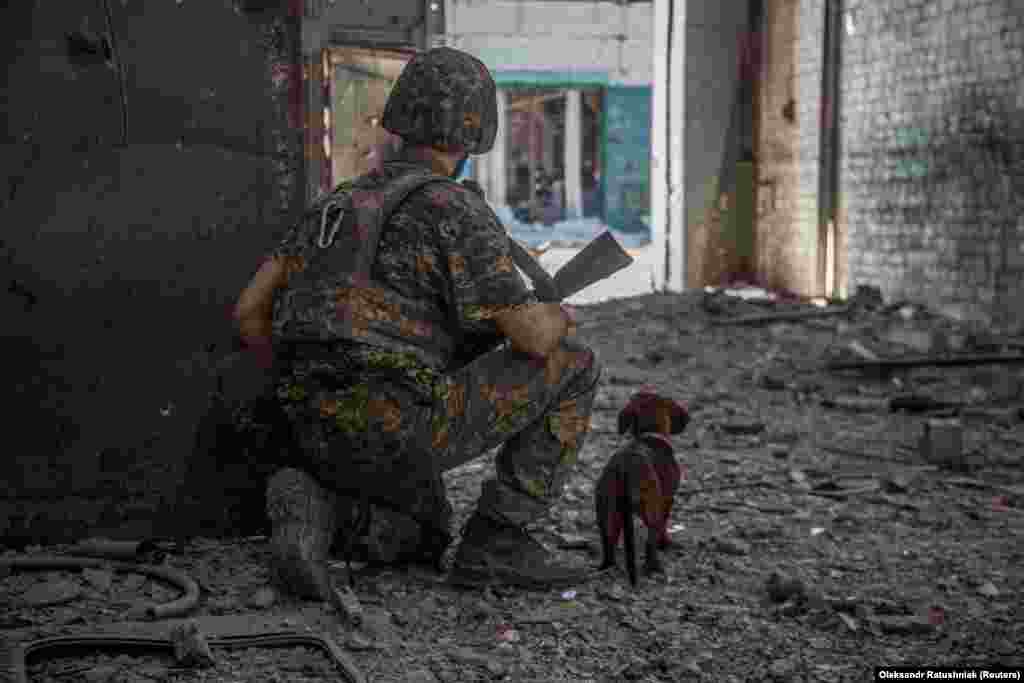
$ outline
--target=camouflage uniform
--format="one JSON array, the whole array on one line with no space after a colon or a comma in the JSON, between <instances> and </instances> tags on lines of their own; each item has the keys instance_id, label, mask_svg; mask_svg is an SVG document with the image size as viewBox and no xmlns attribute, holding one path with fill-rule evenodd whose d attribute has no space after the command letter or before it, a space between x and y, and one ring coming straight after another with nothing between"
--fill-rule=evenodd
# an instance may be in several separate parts
<instances>
[{"instance_id":1,"label":"camouflage uniform","mask_svg":"<svg viewBox=\"0 0 1024 683\"><path fill-rule=\"evenodd\" d=\"M450 513L439 474L504 443L497 459L497 477L487 482L478 508L484 513L523 525L544 512L560 491L568 469L574 463L587 428L598 371L593 352L569 340L562 343L576 352L576 361L554 385L545 380L544 364L508 348L492 320L498 313L535 301L509 257L508 236L483 199L456 185L430 185L409 197L382 231L368 285L356 289L336 288L327 299L345 304L355 339L341 339L313 346L292 342L295 317L282 309L302 303L286 289L275 305L275 334L283 361L277 393L295 428L307 470L331 490L356 496L368 491L377 502L384 495L423 524L445 531ZM309 260L305 256L316 236L316 221L306 221L290 231L274 253L287 261L292 278L300 277ZM401 174L417 171L415 165L397 160L357 181L364 187L385 189Z\"/></svg>"},{"instance_id":2,"label":"camouflage uniform","mask_svg":"<svg viewBox=\"0 0 1024 683\"><path fill-rule=\"evenodd\" d=\"M272 518L284 519L294 500L305 499L332 530L347 513L336 494L374 502L374 519L388 507L418 521L427 534L427 552L433 557L447 545L450 510L440 474L501 445L496 461L497 476L485 482L478 513L521 526L543 514L559 494L587 432L599 370L593 351L568 339L561 343L574 359L559 379L548 382L544 362L510 349L494 323L495 315L536 302L510 258L508 235L482 196L454 183L434 183L413 192L397 208L380 231L376 248L364 249L375 233L368 227L403 177L428 171L419 163L397 160L341 186L288 233L273 253L287 264L288 284L275 296L274 339L279 356L278 397L296 432L302 468L323 486L295 474L279 479L277 496L267 495ZM429 52L430 58L409 63L394 89L403 93L402 107L391 97L383 125L409 142L472 152L490 149L497 126L493 116L468 114L494 111L494 86L485 67L463 53L443 48ZM322 248L327 225L337 240L327 251ZM443 91L465 98L436 97L438 77ZM349 211L332 209L331 200L339 198ZM431 77L436 91L419 89ZM442 75L425 73L447 63ZM359 263L366 253L373 253L372 263Z\"/></svg>"}]
</instances>

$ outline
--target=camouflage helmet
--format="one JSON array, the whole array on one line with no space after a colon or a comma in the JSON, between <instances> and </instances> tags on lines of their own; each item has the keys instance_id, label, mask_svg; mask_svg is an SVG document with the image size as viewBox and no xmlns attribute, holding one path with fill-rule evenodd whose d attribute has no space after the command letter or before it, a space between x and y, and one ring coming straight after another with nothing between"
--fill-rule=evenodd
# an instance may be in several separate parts
<instances>
[{"instance_id":1,"label":"camouflage helmet","mask_svg":"<svg viewBox=\"0 0 1024 683\"><path fill-rule=\"evenodd\" d=\"M446 47L440 47L416 54L403 69L388 98L381 124L385 129L411 143L446 149L460 148L471 154L484 154L492 148L497 130L496 86L487 67L479 60L464 52Z\"/></svg>"}]
</instances>

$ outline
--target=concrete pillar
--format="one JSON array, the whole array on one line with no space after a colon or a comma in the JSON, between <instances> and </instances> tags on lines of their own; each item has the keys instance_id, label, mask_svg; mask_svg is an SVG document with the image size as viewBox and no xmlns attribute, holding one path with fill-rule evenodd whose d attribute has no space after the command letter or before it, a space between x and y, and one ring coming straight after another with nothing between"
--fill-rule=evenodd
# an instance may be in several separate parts
<instances>
[{"instance_id":1,"label":"concrete pillar","mask_svg":"<svg viewBox=\"0 0 1024 683\"><path fill-rule=\"evenodd\" d=\"M666 287L669 291L680 292L686 288L687 277L687 260L686 247L687 227L685 193L686 80L685 76L687 43L686 38L686 10L687 0L672 0L672 27L669 72L670 87L668 141L670 148L669 208L668 249L669 267Z\"/></svg>"},{"instance_id":2,"label":"concrete pillar","mask_svg":"<svg viewBox=\"0 0 1024 683\"><path fill-rule=\"evenodd\" d=\"M490 184L488 190L488 197L492 204L499 206L507 204L506 142L508 134L507 119L508 96L506 91L499 89L497 93L497 133L492 150L486 155L490 173Z\"/></svg>"},{"instance_id":3,"label":"concrete pillar","mask_svg":"<svg viewBox=\"0 0 1024 683\"><path fill-rule=\"evenodd\" d=\"M554 162L555 146L554 142L555 134L555 130L553 126L544 114L544 103L539 105L538 110L544 123L541 128L543 136L541 144L542 163L544 175L551 174L554 170Z\"/></svg>"},{"instance_id":4,"label":"concrete pillar","mask_svg":"<svg viewBox=\"0 0 1024 683\"><path fill-rule=\"evenodd\" d=\"M651 247L658 256L654 259L653 276L655 288L661 290L667 286L667 268L669 216L668 211L668 106L669 84L668 72L669 6L672 0L654 0L653 13L653 70L651 138L652 142L651 167Z\"/></svg>"},{"instance_id":5,"label":"concrete pillar","mask_svg":"<svg viewBox=\"0 0 1024 683\"><path fill-rule=\"evenodd\" d=\"M582 216L583 201L581 172L582 162L582 94L580 90L572 89L566 92L565 137L564 161L565 175L566 218L578 218Z\"/></svg>"}]
</instances>

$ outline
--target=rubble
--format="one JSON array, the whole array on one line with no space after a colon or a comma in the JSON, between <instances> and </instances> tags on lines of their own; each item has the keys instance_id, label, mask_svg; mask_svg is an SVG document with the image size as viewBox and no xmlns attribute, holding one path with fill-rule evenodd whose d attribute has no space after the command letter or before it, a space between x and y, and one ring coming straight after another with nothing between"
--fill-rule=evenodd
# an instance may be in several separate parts
<instances>
[{"instance_id":1,"label":"rubble","mask_svg":"<svg viewBox=\"0 0 1024 683\"><path fill-rule=\"evenodd\" d=\"M580 337L596 348L606 369L588 439L562 498L536 528L546 545L600 560L592 503L594 480L619 443L616 413L636 388L648 383L688 404L694 422L677 442L677 455L687 474L675 499L664 581L645 581L630 591L612 571L571 589L535 594L499 587L477 592L456 591L428 571L360 567L354 599L344 610L298 606L266 589L266 540L194 540L165 559L200 582L204 596L195 613L274 618L283 627L328 629L371 680L424 682L500 679L526 681L713 679L852 680L896 651L906 661L975 660L1006 664L1024 641L1024 628L1010 616L1022 597L1019 568L1024 522L1024 428L1020 358L1024 339L910 302L885 302L875 288L861 288L847 301L819 305L785 293L733 284L729 288L615 301L578 309ZM135 574L4 574L0 561L0 596L17 606L1 623L21 632L51 633L121 618L112 604L142 602L156 584ZM490 466L483 458L445 474L457 529L471 511ZM281 680L312 680L298 659L245 657L217 651L218 663L247 681L245 667L272 667ZM128 667L96 658L89 668L116 681ZM68 680L52 661L38 680ZM345 574L340 564L331 570L339 586ZM345 617L346 612L362 615L358 626Z\"/></svg>"}]
</instances>

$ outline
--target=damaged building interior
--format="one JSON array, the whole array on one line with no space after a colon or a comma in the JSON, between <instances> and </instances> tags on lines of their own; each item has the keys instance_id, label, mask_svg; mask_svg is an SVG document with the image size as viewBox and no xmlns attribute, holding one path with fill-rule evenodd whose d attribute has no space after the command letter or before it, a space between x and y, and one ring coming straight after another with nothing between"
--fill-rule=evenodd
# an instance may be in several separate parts
<instances>
[{"instance_id":1,"label":"damaged building interior","mask_svg":"<svg viewBox=\"0 0 1024 683\"><path fill-rule=\"evenodd\" d=\"M96 0L72 3L21 0L0 8L6 78L0 203L6 456L0 463L0 681L352 681L438 683L469 681L848 681L991 676L1021 680L1024 643L1024 2L1013 0ZM443 173L539 264L540 276L507 254L478 268L495 278L517 271L543 307L565 302L565 332L590 351L592 406L534 415L549 440L584 425L550 477L550 506L526 528L548 555L593 567L587 580L537 592L494 581L478 590L455 586L448 575L480 501L510 467L497 442L450 470L429 459L451 510L449 550L437 567L351 557L352 539L336 531L326 563L330 600L291 597L271 569L275 526L268 512L268 482L302 446L280 411L288 400L239 332L239 304L272 259L263 260L342 188L409 160L387 112L407 65L441 47L467 54L493 82L487 112L462 124L497 128L492 145ZM635 400L655 393L686 419L628 426ZM599 235L622 259L588 280L578 264ZM624 452L642 439L669 464L629 470ZM607 516L616 514L628 557L597 570L610 541ZM500 411L522 399L513 388L478 381ZM457 406L454 360L430 405ZM457 298L462 267L449 257L447 296ZM626 564L658 547L635 583ZM410 269L422 275L437 264L425 251ZM500 338L517 339L494 313ZM338 409L315 407L340 425Z\"/></svg>"}]
</instances>

